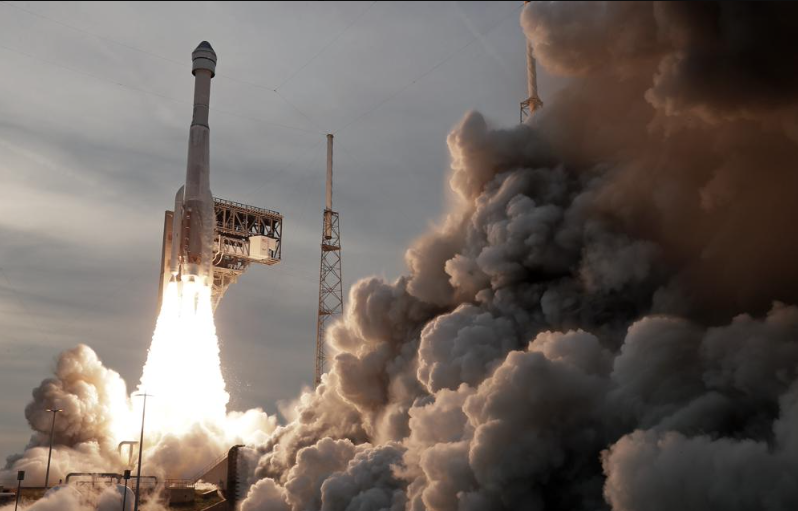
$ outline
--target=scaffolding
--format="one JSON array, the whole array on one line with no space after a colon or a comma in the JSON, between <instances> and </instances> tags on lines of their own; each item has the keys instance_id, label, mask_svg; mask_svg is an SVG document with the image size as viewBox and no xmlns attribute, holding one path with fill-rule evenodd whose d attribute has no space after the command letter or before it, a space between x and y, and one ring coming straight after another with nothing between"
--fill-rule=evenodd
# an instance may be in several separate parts
<instances>
[{"instance_id":1,"label":"scaffolding","mask_svg":"<svg viewBox=\"0 0 798 511\"><path fill-rule=\"evenodd\" d=\"M282 214L272 210L261 208L219 198L214 198L215 224L214 237L213 282L212 296L214 309L217 307L230 284L235 283L240 275L252 264L273 265L281 262L281 243L283 220ZM264 251L258 250L261 246L265 247Z\"/></svg>"}]
</instances>

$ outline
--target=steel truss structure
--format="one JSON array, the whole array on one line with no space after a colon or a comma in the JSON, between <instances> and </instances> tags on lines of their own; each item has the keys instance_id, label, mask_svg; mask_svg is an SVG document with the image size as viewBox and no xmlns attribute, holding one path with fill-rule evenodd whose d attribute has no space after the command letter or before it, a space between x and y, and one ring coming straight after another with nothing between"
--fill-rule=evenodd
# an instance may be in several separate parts
<instances>
[{"instance_id":1,"label":"steel truss structure","mask_svg":"<svg viewBox=\"0 0 798 511\"><path fill-rule=\"evenodd\" d=\"M321 377L326 368L325 343L325 335L328 324L334 317L340 316L343 312L342 272L341 259L341 244L338 213L325 208L324 212L321 247L319 298L317 322L314 386L318 386L321 381Z\"/></svg>"},{"instance_id":2,"label":"steel truss structure","mask_svg":"<svg viewBox=\"0 0 798 511\"><path fill-rule=\"evenodd\" d=\"M230 284L235 283L240 275L253 263L273 266L281 261L281 243L283 216L277 212L214 197L214 207L216 224L214 231L213 288L213 307L217 307ZM250 250L250 239L254 236L263 236L276 240L276 247L271 257L265 258L252 257Z\"/></svg>"}]
</instances>

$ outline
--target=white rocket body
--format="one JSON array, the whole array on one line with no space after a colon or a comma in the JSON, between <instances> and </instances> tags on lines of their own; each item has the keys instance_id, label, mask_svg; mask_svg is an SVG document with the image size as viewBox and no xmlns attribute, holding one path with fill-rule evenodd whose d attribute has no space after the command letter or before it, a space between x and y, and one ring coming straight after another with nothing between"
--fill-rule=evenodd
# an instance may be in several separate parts
<instances>
[{"instance_id":1,"label":"white rocket body","mask_svg":"<svg viewBox=\"0 0 798 511\"><path fill-rule=\"evenodd\" d=\"M527 79L528 97L521 104L521 122L529 122L534 112L544 105L538 94L536 66L536 61L534 55L534 50L531 41L527 41L526 47L527 67ZM526 1L524 3L525 7L530 2Z\"/></svg>"},{"instance_id":2,"label":"white rocket body","mask_svg":"<svg viewBox=\"0 0 798 511\"><path fill-rule=\"evenodd\" d=\"M538 98L536 71L536 62L534 56L534 51L531 42L527 42L527 48L526 52L527 60L527 74L528 96L530 98Z\"/></svg>"},{"instance_id":3,"label":"white rocket body","mask_svg":"<svg viewBox=\"0 0 798 511\"><path fill-rule=\"evenodd\" d=\"M215 74L217 56L208 42L203 41L192 54L193 64L192 69L195 79L193 116L190 128L185 185L179 189L175 198L175 208L173 217L171 254L169 267L173 280L199 282L211 286L213 279L213 241L215 221L213 199L210 189L209 141L209 127L208 123L211 80Z\"/></svg>"}]
</instances>

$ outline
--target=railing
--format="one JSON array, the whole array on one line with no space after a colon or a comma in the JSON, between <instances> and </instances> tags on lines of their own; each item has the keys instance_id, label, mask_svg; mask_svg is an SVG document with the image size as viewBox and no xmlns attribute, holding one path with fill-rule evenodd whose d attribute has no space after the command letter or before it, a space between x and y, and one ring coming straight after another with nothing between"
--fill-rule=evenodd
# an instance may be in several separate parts
<instances>
[{"instance_id":1,"label":"railing","mask_svg":"<svg viewBox=\"0 0 798 511\"><path fill-rule=\"evenodd\" d=\"M71 479L76 478L73 484L81 486L94 486L100 484L107 484L114 481L120 485L124 477L122 474L110 473L76 473L68 473L64 482L69 485ZM158 477L142 475L140 479L143 486L158 486ZM134 475L129 478L136 481L137 476ZM87 479L80 479L82 478L89 478Z\"/></svg>"},{"instance_id":2,"label":"railing","mask_svg":"<svg viewBox=\"0 0 798 511\"><path fill-rule=\"evenodd\" d=\"M188 479L165 479L164 482L166 488L193 488L195 484L195 481Z\"/></svg>"},{"instance_id":3,"label":"railing","mask_svg":"<svg viewBox=\"0 0 798 511\"><path fill-rule=\"evenodd\" d=\"M211 462L205 466L197 473L191 478L195 484L205 474L228 456L228 452L226 451L220 455Z\"/></svg>"},{"instance_id":4,"label":"railing","mask_svg":"<svg viewBox=\"0 0 798 511\"><path fill-rule=\"evenodd\" d=\"M279 212L272 210L253 206L225 199L214 197L214 202L220 204L230 207L234 207L246 211L253 211L259 213L278 217L282 220L282 216Z\"/></svg>"}]
</instances>

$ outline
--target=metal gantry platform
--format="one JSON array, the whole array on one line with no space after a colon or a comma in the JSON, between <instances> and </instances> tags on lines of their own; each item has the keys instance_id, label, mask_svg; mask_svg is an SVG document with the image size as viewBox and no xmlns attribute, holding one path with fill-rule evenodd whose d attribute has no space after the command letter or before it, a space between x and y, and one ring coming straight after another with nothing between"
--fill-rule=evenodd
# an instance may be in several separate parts
<instances>
[{"instance_id":1,"label":"metal gantry platform","mask_svg":"<svg viewBox=\"0 0 798 511\"><path fill-rule=\"evenodd\" d=\"M235 283L240 275L252 264L273 265L281 261L281 243L283 220L282 214L272 210L261 208L219 198L214 198L214 206L216 223L214 233L213 286L213 305L215 310L230 284Z\"/></svg>"}]
</instances>

